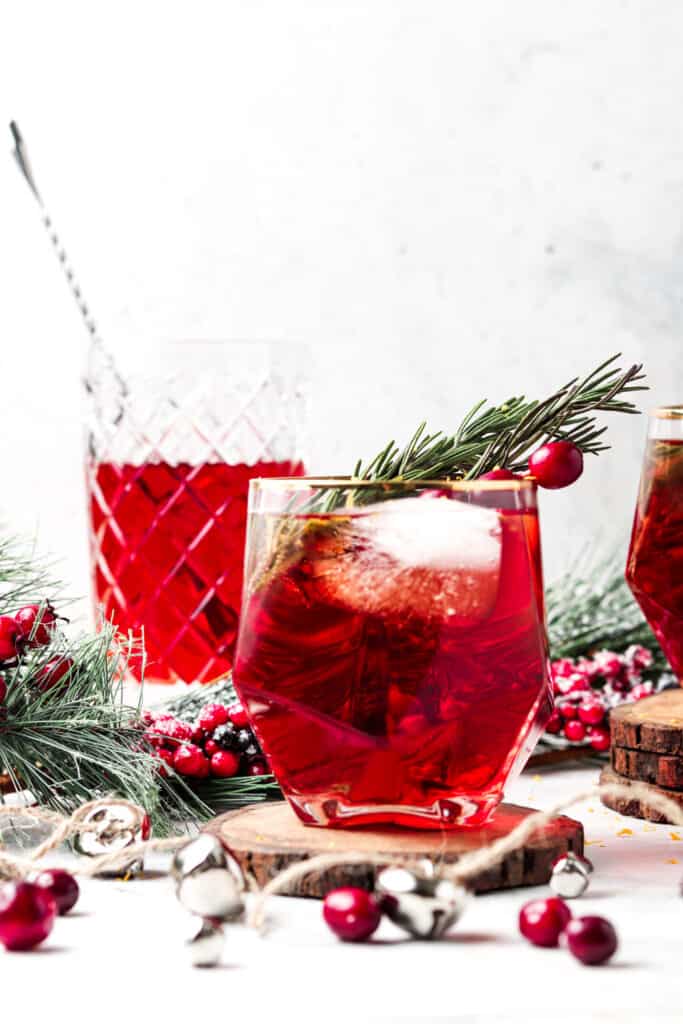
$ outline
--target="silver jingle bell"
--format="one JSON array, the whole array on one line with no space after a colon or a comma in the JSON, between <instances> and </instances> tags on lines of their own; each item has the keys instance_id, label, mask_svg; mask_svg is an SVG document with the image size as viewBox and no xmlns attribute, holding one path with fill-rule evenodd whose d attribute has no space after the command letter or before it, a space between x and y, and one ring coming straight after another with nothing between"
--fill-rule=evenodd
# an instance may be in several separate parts
<instances>
[{"instance_id":1,"label":"silver jingle bell","mask_svg":"<svg viewBox=\"0 0 683 1024\"><path fill-rule=\"evenodd\" d=\"M215 967L220 961L224 945L224 933L221 924L210 920L202 920L194 922L191 934L186 941L192 965L198 967Z\"/></svg>"},{"instance_id":2,"label":"silver jingle bell","mask_svg":"<svg viewBox=\"0 0 683 1024\"><path fill-rule=\"evenodd\" d=\"M173 858L171 873L176 882L176 896L187 910L204 918L214 918L226 921L236 921L242 917L244 910L243 892L245 887L244 877L237 861L223 846L217 838L204 833L179 850Z\"/></svg>"},{"instance_id":3,"label":"silver jingle bell","mask_svg":"<svg viewBox=\"0 0 683 1024\"><path fill-rule=\"evenodd\" d=\"M554 861L549 882L551 889L559 896L566 899L572 899L580 897L587 890L589 883L589 876L593 870L593 866L589 860L568 850L565 854L561 855Z\"/></svg>"},{"instance_id":4,"label":"silver jingle bell","mask_svg":"<svg viewBox=\"0 0 683 1024\"><path fill-rule=\"evenodd\" d=\"M139 808L135 809L125 804L113 800L109 802L102 802L88 813L82 823L87 826L95 826L91 830L80 833L74 838L74 847L79 854L92 857L119 852L139 841L147 839L150 834L150 824L148 816ZM104 877L114 877L124 874L136 872L142 869L143 861L138 857L121 864L115 868L104 870L98 873Z\"/></svg>"},{"instance_id":5,"label":"silver jingle bell","mask_svg":"<svg viewBox=\"0 0 683 1024\"><path fill-rule=\"evenodd\" d=\"M422 939L439 939L461 917L468 899L467 891L448 879L434 875L432 862L422 862L418 873L402 867L389 867L380 872L376 881L376 892L382 896L382 909L393 922L414 937Z\"/></svg>"}]
</instances>

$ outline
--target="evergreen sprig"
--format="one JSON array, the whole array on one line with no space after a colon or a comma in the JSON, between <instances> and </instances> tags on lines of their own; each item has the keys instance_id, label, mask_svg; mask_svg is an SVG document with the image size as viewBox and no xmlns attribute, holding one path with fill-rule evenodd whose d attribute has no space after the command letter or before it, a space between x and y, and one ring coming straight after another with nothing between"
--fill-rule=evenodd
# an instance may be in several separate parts
<instances>
[{"instance_id":1,"label":"evergreen sprig","mask_svg":"<svg viewBox=\"0 0 683 1024\"><path fill-rule=\"evenodd\" d=\"M526 468L529 453L536 447L550 440L569 440L587 454L597 454L609 447L602 439L606 427L597 426L594 414L599 412L638 413L636 407L622 396L647 389L640 364L624 370L615 365L618 354L611 357L585 377L573 379L544 400L528 400L523 396L511 398L499 405L490 406L485 399L477 403L467 414L454 434L427 433L424 421L417 429L405 448L400 449L392 439L365 467L360 459L353 472L354 479L383 481L406 480L470 479L500 466L516 471Z\"/></svg>"}]
</instances>

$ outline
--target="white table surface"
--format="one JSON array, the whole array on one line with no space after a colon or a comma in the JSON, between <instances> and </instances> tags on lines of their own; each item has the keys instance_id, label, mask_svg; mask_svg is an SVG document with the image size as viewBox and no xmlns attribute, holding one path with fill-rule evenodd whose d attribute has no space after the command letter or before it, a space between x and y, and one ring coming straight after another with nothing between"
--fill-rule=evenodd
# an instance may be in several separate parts
<instances>
[{"instance_id":1,"label":"white table surface","mask_svg":"<svg viewBox=\"0 0 683 1024\"><path fill-rule=\"evenodd\" d=\"M59 919L44 947L32 953L0 955L1 987L11 986L13 1004L21 990L37 1017L75 1020L237 1022L298 1018L323 1020L410 1019L421 1021L436 1017L476 1021L536 1020L540 1021L683 1020L683 903L677 889L683 872L683 834L668 826L655 826L613 814L592 799L571 812L583 821L595 872L588 894L571 904L574 912L607 915L619 933L620 949L609 967L584 968L565 951L535 949L519 937L516 924L518 909L526 899L549 892L545 887L485 895L472 900L464 916L447 940L437 943L406 941L390 922L383 922L372 944L340 944L323 925L319 901L276 897L271 904L272 927L264 938L239 925L229 928L223 965L213 970L191 968L182 942L190 920L175 899L168 877L129 881L85 880L78 908L68 917ZM541 809L593 783L595 768L524 774L511 788L510 799Z\"/></svg>"}]
</instances>

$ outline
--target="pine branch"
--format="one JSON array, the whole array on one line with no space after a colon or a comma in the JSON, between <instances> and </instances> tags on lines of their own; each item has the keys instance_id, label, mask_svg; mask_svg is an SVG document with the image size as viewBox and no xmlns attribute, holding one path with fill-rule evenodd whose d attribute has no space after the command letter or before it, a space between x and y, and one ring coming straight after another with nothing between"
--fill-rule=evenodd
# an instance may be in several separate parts
<instances>
[{"instance_id":1,"label":"pine branch","mask_svg":"<svg viewBox=\"0 0 683 1024\"><path fill-rule=\"evenodd\" d=\"M645 380L641 365L633 365L625 371L614 365L619 356L615 354L582 379L575 378L544 400L528 400L523 396L511 398L497 406L487 406L485 400L478 403L467 413L454 435L447 436L440 432L428 435L425 422L420 425L404 449L400 449L392 440L363 468L362 460L357 463L353 475L356 479L381 481L406 480L469 479L500 466L516 471L524 469L531 451L547 441L560 439L574 442L585 454L598 454L610 447L602 440L606 428L598 426L594 415L600 412L635 414L639 410L623 396L648 389L640 381Z\"/></svg>"}]
</instances>

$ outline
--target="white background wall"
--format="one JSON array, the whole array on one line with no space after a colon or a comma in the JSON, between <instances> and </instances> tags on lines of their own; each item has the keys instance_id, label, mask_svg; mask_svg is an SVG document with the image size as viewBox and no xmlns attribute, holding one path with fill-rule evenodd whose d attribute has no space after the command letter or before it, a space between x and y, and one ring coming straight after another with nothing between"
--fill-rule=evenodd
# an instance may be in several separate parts
<instances>
[{"instance_id":1,"label":"white background wall","mask_svg":"<svg viewBox=\"0 0 683 1024\"><path fill-rule=\"evenodd\" d=\"M683 292L681 280L683 185L683 6L676 0L532 0L463 2L428 0L252 0L209 3L22 3L0 6L0 435L2 516L14 530L37 531L41 545L64 558L63 574L75 592L87 591L87 572L79 422L79 379L86 339L29 197L10 159L7 120L17 118L30 145L37 176L101 325L112 344L125 334L296 337L317 349L314 470L341 471L394 435L404 440L421 418L449 430L475 398L543 393L615 351L647 364L653 392L642 405L683 399ZM613 422L614 452L590 462L579 486L543 499L546 560L551 575L569 561L587 538L601 536L605 545L624 535L632 514L645 423L643 418Z\"/></svg>"}]
</instances>

